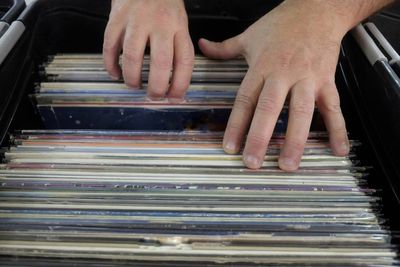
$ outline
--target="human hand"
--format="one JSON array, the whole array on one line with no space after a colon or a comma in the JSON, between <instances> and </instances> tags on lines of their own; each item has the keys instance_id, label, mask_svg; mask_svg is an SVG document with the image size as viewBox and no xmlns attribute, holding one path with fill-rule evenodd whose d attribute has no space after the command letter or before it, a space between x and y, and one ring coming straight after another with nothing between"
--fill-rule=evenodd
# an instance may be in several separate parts
<instances>
[{"instance_id":1,"label":"human hand","mask_svg":"<svg viewBox=\"0 0 400 267\"><path fill-rule=\"evenodd\" d=\"M114 79L119 79L122 75L126 84L130 87L138 89L141 85L141 74L145 49L148 43L150 47L150 69L148 81L148 98L153 99L159 99L166 96L172 99L182 99L189 86L194 62L194 50L188 29L188 21L183 0L113 0L109 21L106 28L103 47L104 63L107 70ZM122 60L122 71L119 63L119 57L122 49L123 53ZM173 74L171 79L170 74L173 67Z\"/></svg>"},{"instance_id":2,"label":"human hand","mask_svg":"<svg viewBox=\"0 0 400 267\"><path fill-rule=\"evenodd\" d=\"M290 95L289 114L289 119L286 138L279 157L279 165L281 169L292 171L298 169L310 128L315 102L321 114L330 136L330 142L334 155L343 156L349 154L349 143L344 119L340 107L340 102L335 83L335 73L341 40L344 35L350 28L347 22L323 4L312 6L306 4L316 1L286 1L256 22L240 35L220 43L211 42L204 39L199 40L199 45L203 53L208 57L220 59L229 59L244 55L249 65L249 69L240 87L227 127L224 138L223 147L227 153L238 153L244 138L248 129L247 138L243 153L243 159L246 166L250 168L257 168L261 167L271 137L277 120L287 96Z\"/></svg>"}]
</instances>

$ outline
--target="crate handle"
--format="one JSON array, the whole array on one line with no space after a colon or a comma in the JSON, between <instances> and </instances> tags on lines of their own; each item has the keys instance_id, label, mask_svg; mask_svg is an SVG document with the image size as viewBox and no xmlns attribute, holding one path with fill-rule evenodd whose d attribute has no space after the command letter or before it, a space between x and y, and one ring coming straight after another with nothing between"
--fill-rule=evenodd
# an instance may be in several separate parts
<instances>
[{"instance_id":1,"label":"crate handle","mask_svg":"<svg viewBox=\"0 0 400 267\"><path fill-rule=\"evenodd\" d=\"M20 21L15 21L11 23L11 24L2 36L1 35L0 42L0 65L1 65L8 55L20 38L24 32L25 30L25 25Z\"/></svg>"}]
</instances>

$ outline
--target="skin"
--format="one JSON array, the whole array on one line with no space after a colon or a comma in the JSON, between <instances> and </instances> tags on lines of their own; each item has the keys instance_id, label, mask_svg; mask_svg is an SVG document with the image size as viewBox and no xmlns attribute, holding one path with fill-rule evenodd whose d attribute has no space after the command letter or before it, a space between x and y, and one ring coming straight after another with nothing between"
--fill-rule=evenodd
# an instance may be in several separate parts
<instances>
[{"instance_id":1,"label":"skin","mask_svg":"<svg viewBox=\"0 0 400 267\"><path fill-rule=\"evenodd\" d=\"M217 59L229 59L241 56L245 58L249 65L249 69L240 87L226 130L223 143L224 150L232 155L238 153L244 141L243 159L245 166L256 169L261 167L273 130L286 98L289 98L289 119L286 137L279 159L279 168L288 171L295 171L299 166L309 132L314 106L318 107L329 133L332 152L339 157L349 154L349 143L344 119L340 107L340 102L334 78L341 40L346 33L359 22L391 2L391 0L287 0L260 19L240 35L219 43L203 39L199 39L199 47L206 56ZM132 87L140 87L140 73L145 45L149 42L151 53L151 62L148 94L150 98L162 98L181 99L189 85L194 59L193 49L187 28L187 17L185 13L184 4L181 0L114 0L109 23L106 30L104 46L104 59L106 68L113 77L120 78L121 72L117 58L123 47L123 76L127 84ZM174 70L170 87L168 80L172 66Z\"/></svg>"},{"instance_id":2,"label":"skin","mask_svg":"<svg viewBox=\"0 0 400 267\"><path fill-rule=\"evenodd\" d=\"M182 99L190 83L194 62L194 49L189 33L187 16L183 0L113 0L109 21L105 31L105 35L103 47L104 65L114 79L124 78L125 83L131 88L141 88L141 72L146 45L150 46L150 69L148 85L148 97L153 100L163 98L167 95L171 99ZM122 70L118 61L121 51L123 51L122 60ZM170 85L170 73L173 68L172 81Z\"/></svg>"}]
</instances>

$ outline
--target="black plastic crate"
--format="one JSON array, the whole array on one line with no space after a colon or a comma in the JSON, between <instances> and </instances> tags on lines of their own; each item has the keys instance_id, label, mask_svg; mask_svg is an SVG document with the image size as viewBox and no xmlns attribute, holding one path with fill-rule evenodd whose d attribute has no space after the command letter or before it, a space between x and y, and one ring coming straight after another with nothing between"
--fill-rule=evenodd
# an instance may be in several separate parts
<instances>
[{"instance_id":1,"label":"black plastic crate","mask_svg":"<svg viewBox=\"0 0 400 267\"><path fill-rule=\"evenodd\" d=\"M48 55L59 53L102 53L103 35L110 9L110 0L41 0L28 7L18 19L26 26L20 39L0 67L0 139L5 146L7 133L20 129L37 129L43 128L40 117L29 99L29 95L34 89L34 84L37 80L38 66ZM336 80L342 102L342 106L351 138L361 141L363 145L357 152L364 165L371 166L369 180L372 185L382 189L381 194L384 204L384 214L392 231L400 230L400 220L396 214L400 205L400 93L384 86L351 36L347 35L343 43L336 75ZM195 44L199 36L217 40L222 40L240 33L261 15L274 7L280 1L268 1L268 5L260 1L246 1L246 12L234 7L241 1L202 1L187 1L190 21L190 31ZM386 25L385 18L398 26L382 30L387 37L400 35L394 31L400 28L400 20L394 16L378 15L371 20L379 21L379 25Z\"/></svg>"}]
</instances>

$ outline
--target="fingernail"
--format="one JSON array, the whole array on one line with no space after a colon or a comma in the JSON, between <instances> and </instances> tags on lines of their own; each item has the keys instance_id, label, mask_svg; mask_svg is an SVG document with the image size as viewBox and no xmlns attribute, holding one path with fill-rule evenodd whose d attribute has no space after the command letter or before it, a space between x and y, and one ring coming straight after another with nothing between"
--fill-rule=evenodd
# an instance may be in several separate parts
<instances>
[{"instance_id":1,"label":"fingernail","mask_svg":"<svg viewBox=\"0 0 400 267\"><path fill-rule=\"evenodd\" d=\"M203 42L210 44L214 43L214 42L207 39L203 39L205 38L201 39L203 40Z\"/></svg>"},{"instance_id":2,"label":"fingernail","mask_svg":"<svg viewBox=\"0 0 400 267\"><path fill-rule=\"evenodd\" d=\"M118 80L121 79L117 76L115 76L111 75L112 80Z\"/></svg>"},{"instance_id":3,"label":"fingernail","mask_svg":"<svg viewBox=\"0 0 400 267\"><path fill-rule=\"evenodd\" d=\"M279 164L282 169L287 170L293 170L297 169L297 167L296 162L291 158L285 157L281 159L280 160L280 164Z\"/></svg>"},{"instance_id":4,"label":"fingernail","mask_svg":"<svg viewBox=\"0 0 400 267\"><path fill-rule=\"evenodd\" d=\"M156 102L157 101L161 101L165 99L161 97L147 96L147 100L150 101L155 101Z\"/></svg>"},{"instance_id":5,"label":"fingernail","mask_svg":"<svg viewBox=\"0 0 400 267\"><path fill-rule=\"evenodd\" d=\"M340 148L342 152L342 153L347 154L349 153L349 149L350 149L348 144L347 142L343 142L340 147Z\"/></svg>"},{"instance_id":6,"label":"fingernail","mask_svg":"<svg viewBox=\"0 0 400 267\"><path fill-rule=\"evenodd\" d=\"M139 84L134 84L126 82L127 83L125 83L128 88L131 89L136 90L141 89L141 85L140 84L138 85Z\"/></svg>"},{"instance_id":7,"label":"fingernail","mask_svg":"<svg viewBox=\"0 0 400 267\"><path fill-rule=\"evenodd\" d=\"M262 164L259 158L255 156L251 155L249 155L244 157L244 161L245 165L249 168L254 169L260 168Z\"/></svg>"},{"instance_id":8,"label":"fingernail","mask_svg":"<svg viewBox=\"0 0 400 267\"><path fill-rule=\"evenodd\" d=\"M235 142L229 141L224 145L224 148L225 152L229 153L230 154L238 153L237 152L237 147Z\"/></svg>"},{"instance_id":9,"label":"fingernail","mask_svg":"<svg viewBox=\"0 0 400 267\"><path fill-rule=\"evenodd\" d=\"M171 103L178 104L184 102L185 99L183 98L174 98L168 97L167 101Z\"/></svg>"}]
</instances>

